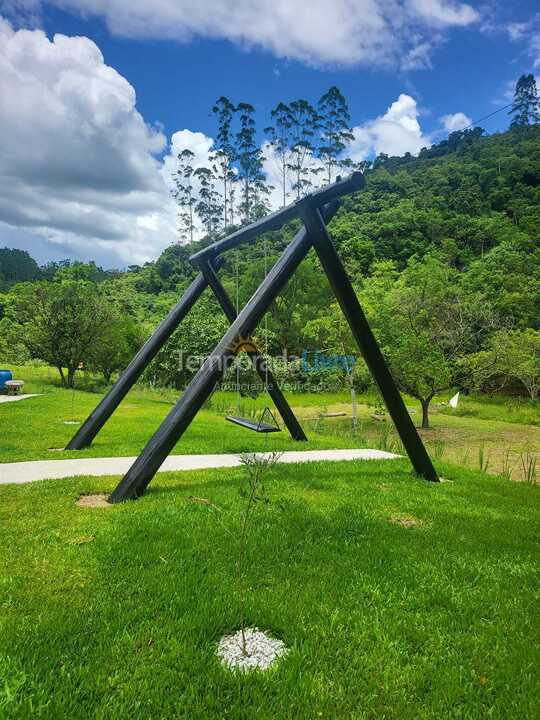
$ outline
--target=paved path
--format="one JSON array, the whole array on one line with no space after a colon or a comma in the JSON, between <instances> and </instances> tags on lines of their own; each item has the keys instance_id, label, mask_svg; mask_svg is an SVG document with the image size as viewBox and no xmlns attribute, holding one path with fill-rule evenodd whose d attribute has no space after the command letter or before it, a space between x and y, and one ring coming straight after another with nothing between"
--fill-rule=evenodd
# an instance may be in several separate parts
<instances>
[{"instance_id":1,"label":"paved path","mask_svg":"<svg viewBox=\"0 0 540 720\"><path fill-rule=\"evenodd\" d=\"M42 394L22 394L20 395L0 395L0 404L3 403L14 402L41 395Z\"/></svg>"},{"instance_id":2,"label":"paved path","mask_svg":"<svg viewBox=\"0 0 540 720\"><path fill-rule=\"evenodd\" d=\"M135 461L136 457L113 457L109 458L86 458L58 460L45 460L0 464L0 484L22 484L47 479L57 479L78 476L90 476L123 475ZM401 456L384 451L371 449L338 449L336 450L296 451L285 451L278 461L282 463L297 463L319 461L341 461L383 459L395 459ZM234 454L216 454L212 455L170 455L157 472L180 471L225 467L234 467L240 465L239 456Z\"/></svg>"}]
</instances>

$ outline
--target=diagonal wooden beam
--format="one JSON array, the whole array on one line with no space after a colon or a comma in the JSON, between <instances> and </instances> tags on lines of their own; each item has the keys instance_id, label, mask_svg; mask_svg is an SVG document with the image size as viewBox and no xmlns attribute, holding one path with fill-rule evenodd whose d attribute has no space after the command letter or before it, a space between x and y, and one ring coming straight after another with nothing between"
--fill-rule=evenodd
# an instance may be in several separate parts
<instances>
[{"instance_id":1,"label":"diagonal wooden beam","mask_svg":"<svg viewBox=\"0 0 540 720\"><path fill-rule=\"evenodd\" d=\"M354 172L344 179L338 178L334 183L327 185L292 203L238 230L225 238L214 243L199 251L190 257L191 261L197 263L201 260L215 258L224 252L240 245L251 242L263 233L278 229L288 222L301 216L303 208L309 204L322 208L343 196L362 189L366 183L362 172Z\"/></svg>"},{"instance_id":2,"label":"diagonal wooden beam","mask_svg":"<svg viewBox=\"0 0 540 720\"><path fill-rule=\"evenodd\" d=\"M201 273L195 279L185 292L183 296L140 349L105 396L87 418L67 445L65 450L78 450L89 446L149 364L175 331L208 286L206 279Z\"/></svg>"},{"instance_id":3,"label":"diagonal wooden beam","mask_svg":"<svg viewBox=\"0 0 540 720\"><path fill-rule=\"evenodd\" d=\"M415 471L429 481L438 482L439 480L430 458L412 421L374 336L344 267L331 239L320 211L315 207L306 205L302 212L302 218L323 267L329 279L331 286L372 375L376 382Z\"/></svg>"},{"instance_id":4,"label":"diagonal wooden beam","mask_svg":"<svg viewBox=\"0 0 540 720\"><path fill-rule=\"evenodd\" d=\"M271 270L215 348L211 356L207 358L182 395L109 498L109 502L116 503L141 496L157 471L210 395L226 369L234 359L234 348L240 339L250 336L272 303L290 279L311 247L312 242L305 228L302 228L287 247ZM337 202L325 210L325 218L332 217L337 210Z\"/></svg>"}]
</instances>

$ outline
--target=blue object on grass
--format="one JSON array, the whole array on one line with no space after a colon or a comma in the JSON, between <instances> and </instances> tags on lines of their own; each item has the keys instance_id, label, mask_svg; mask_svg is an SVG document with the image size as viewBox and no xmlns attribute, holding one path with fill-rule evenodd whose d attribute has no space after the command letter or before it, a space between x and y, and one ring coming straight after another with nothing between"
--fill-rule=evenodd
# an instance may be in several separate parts
<instances>
[{"instance_id":1,"label":"blue object on grass","mask_svg":"<svg viewBox=\"0 0 540 720\"><path fill-rule=\"evenodd\" d=\"M4 369L0 369L0 390L4 390L5 388L5 381L9 381L13 379L12 371Z\"/></svg>"}]
</instances>

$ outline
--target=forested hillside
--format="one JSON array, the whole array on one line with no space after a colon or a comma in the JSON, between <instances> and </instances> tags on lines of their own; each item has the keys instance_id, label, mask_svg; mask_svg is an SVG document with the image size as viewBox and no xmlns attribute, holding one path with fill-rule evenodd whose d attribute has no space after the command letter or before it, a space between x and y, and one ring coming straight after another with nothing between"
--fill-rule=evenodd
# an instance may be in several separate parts
<instances>
[{"instance_id":1,"label":"forested hillside","mask_svg":"<svg viewBox=\"0 0 540 720\"><path fill-rule=\"evenodd\" d=\"M402 388L427 403L436 392L452 386L479 387L511 380L519 383L532 398L537 394L540 303L540 125L530 125L486 138L479 129L451 134L449 140L420 153L420 157L389 158L381 155L366 172L367 189L346 199L331 225L331 233ZM188 256L210 240L170 246L155 262L121 272L104 271L92 264L66 262L39 268L24 252L0 251L0 271L4 289L0 297L1 358L6 362L35 357L75 370L80 362L110 375L122 367L135 348L167 312L195 274ZM311 386L339 381L339 372L309 362L309 353L317 350L326 353L356 351L316 259L312 253L273 307L268 319L268 354L304 355L304 360L282 366L283 381L304 380ZM207 295L159 357L149 374L153 381L182 387L192 374L177 363L178 352L208 353L227 326L213 298ZM265 261L269 267L298 228L294 224L260 240L256 245L228 255L221 274L232 298L243 305L264 276ZM69 335L87 314L88 337L78 339L74 353ZM51 323L71 306L73 328L68 332L65 320L58 320L57 336L50 337ZM356 383L368 383L361 361L355 367ZM104 345L116 353L114 360L102 351Z\"/></svg>"}]
</instances>

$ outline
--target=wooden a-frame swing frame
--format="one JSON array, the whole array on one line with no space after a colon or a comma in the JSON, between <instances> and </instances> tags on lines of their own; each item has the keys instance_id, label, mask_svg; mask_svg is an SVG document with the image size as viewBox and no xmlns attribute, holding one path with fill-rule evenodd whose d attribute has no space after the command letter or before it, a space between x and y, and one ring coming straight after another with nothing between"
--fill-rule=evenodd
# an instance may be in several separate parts
<instances>
[{"instance_id":1,"label":"wooden a-frame swing frame","mask_svg":"<svg viewBox=\"0 0 540 720\"><path fill-rule=\"evenodd\" d=\"M329 235L326 224L335 214L339 205L338 198L361 189L365 182L362 173L354 173L347 178L333 183L205 248L189 258L201 271L177 304L139 351L108 393L82 425L65 449L76 450L89 445L147 366L183 320L207 287L211 287L231 326L196 374L182 395L109 498L109 502L116 503L141 496L159 468L190 424L234 360L236 350L242 338L249 338L268 309L294 273L310 249L314 248L365 361L378 387L406 451L417 474L432 482L439 480L430 458L411 419L365 316L345 269ZM295 218L300 218L304 224L238 315L217 275L221 256L225 251L253 241L262 233L277 229ZM305 440L306 436L273 377L262 369L259 354L255 349L248 352L260 377L268 380L268 391L292 437L296 440Z\"/></svg>"}]
</instances>

